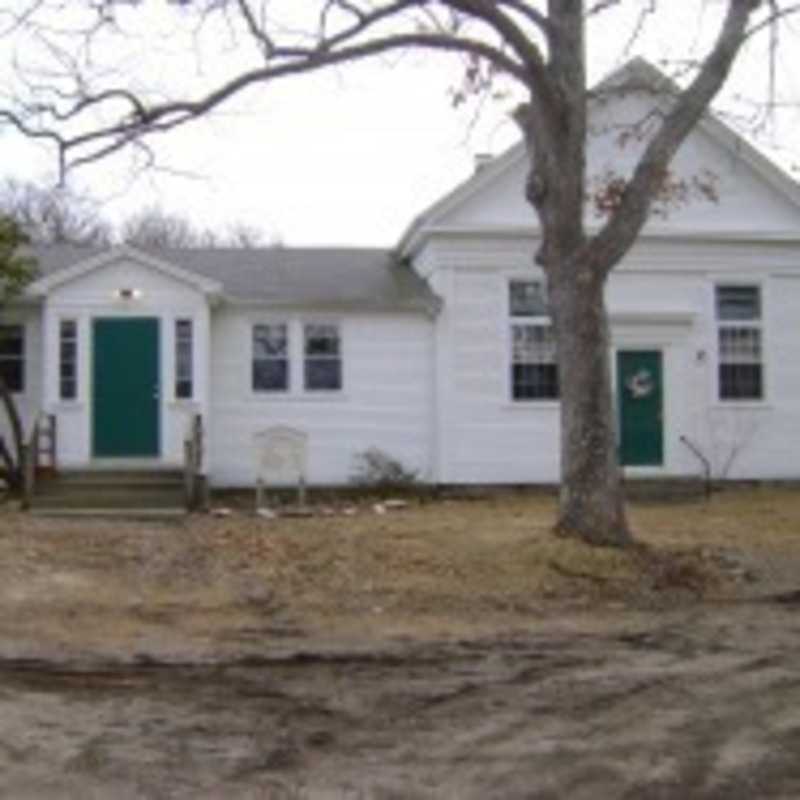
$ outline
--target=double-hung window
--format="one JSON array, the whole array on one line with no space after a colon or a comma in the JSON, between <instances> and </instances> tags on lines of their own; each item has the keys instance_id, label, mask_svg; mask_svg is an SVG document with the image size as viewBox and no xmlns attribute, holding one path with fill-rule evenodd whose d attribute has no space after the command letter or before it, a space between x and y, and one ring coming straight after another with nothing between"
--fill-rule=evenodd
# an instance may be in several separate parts
<instances>
[{"instance_id":1,"label":"double-hung window","mask_svg":"<svg viewBox=\"0 0 800 800\"><path fill-rule=\"evenodd\" d=\"M764 395L764 382L762 314L760 287L742 285L716 286L716 314L718 334L718 383L720 400L762 400Z\"/></svg>"},{"instance_id":2,"label":"double-hung window","mask_svg":"<svg viewBox=\"0 0 800 800\"><path fill-rule=\"evenodd\" d=\"M257 393L275 393L312 394L341 391L343 383L343 365L341 332L339 324L328 322L307 322L301 319L293 319L285 322L255 324L252 329L252 390Z\"/></svg>"},{"instance_id":3,"label":"double-hung window","mask_svg":"<svg viewBox=\"0 0 800 800\"><path fill-rule=\"evenodd\" d=\"M61 319L59 326L59 395L61 400L75 400L77 396L77 361L78 357L77 342L77 322L73 319Z\"/></svg>"},{"instance_id":4,"label":"double-hung window","mask_svg":"<svg viewBox=\"0 0 800 800\"><path fill-rule=\"evenodd\" d=\"M0 373L8 389L15 393L22 393L25 389L24 327L18 323L11 325L0 325Z\"/></svg>"},{"instance_id":5,"label":"double-hung window","mask_svg":"<svg viewBox=\"0 0 800 800\"><path fill-rule=\"evenodd\" d=\"M268 324L258 324L253 327L252 389L256 392L286 392L289 388L289 346L288 327L286 323L272 323Z\"/></svg>"},{"instance_id":6,"label":"double-hung window","mask_svg":"<svg viewBox=\"0 0 800 800\"><path fill-rule=\"evenodd\" d=\"M548 310L545 285L542 281L512 280L509 284L509 303L511 354L511 396L514 401L552 400L559 398L559 390L555 338Z\"/></svg>"},{"instance_id":7,"label":"double-hung window","mask_svg":"<svg viewBox=\"0 0 800 800\"><path fill-rule=\"evenodd\" d=\"M342 389L342 369L341 346L339 327L335 324L313 324L304 324L304 387L306 391L336 391Z\"/></svg>"}]
</instances>

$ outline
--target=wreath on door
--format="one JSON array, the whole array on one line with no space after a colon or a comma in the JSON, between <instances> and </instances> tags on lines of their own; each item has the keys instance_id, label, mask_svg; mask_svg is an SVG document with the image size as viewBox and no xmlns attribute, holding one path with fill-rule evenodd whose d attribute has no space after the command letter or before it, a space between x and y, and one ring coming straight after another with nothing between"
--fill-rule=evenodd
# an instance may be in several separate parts
<instances>
[{"instance_id":1,"label":"wreath on door","mask_svg":"<svg viewBox=\"0 0 800 800\"><path fill-rule=\"evenodd\" d=\"M625 384L633 400L643 399L651 395L655 389L655 382L652 373L645 369L641 369L628 378Z\"/></svg>"}]
</instances>

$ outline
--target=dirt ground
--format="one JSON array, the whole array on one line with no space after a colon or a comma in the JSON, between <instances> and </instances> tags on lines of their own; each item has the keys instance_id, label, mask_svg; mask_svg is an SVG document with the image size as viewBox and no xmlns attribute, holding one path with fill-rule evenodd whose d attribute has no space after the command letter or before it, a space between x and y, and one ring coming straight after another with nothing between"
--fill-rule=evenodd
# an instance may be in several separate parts
<instances>
[{"instance_id":1,"label":"dirt ground","mask_svg":"<svg viewBox=\"0 0 800 800\"><path fill-rule=\"evenodd\" d=\"M459 798L649 798L798 798L800 782L800 491L765 489L727 493L707 502L633 507L633 525L646 548L632 553L609 553L551 537L553 499L519 494L421 504L391 514L376 514L367 503L354 515L265 521L238 513L226 518L196 517L180 524L68 522L30 518L4 506L0 519L0 798Z\"/></svg>"}]
</instances>

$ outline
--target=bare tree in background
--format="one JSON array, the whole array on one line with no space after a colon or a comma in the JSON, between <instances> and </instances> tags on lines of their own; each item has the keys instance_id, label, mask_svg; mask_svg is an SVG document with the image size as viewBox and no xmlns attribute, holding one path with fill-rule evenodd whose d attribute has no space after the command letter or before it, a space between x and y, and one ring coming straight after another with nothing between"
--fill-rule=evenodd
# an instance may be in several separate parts
<instances>
[{"instance_id":1,"label":"bare tree in background","mask_svg":"<svg viewBox=\"0 0 800 800\"><path fill-rule=\"evenodd\" d=\"M122 222L116 237L120 242L142 247L160 249L224 248L249 249L264 246L264 237L261 231L242 223L235 223L219 231L212 228L195 225L185 216L165 210L157 206L150 206L132 215Z\"/></svg>"},{"instance_id":2,"label":"bare tree in background","mask_svg":"<svg viewBox=\"0 0 800 800\"><path fill-rule=\"evenodd\" d=\"M106 245L111 241L111 227L101 216L97 204L85 197L75 193L64 187L59 188L45 187L29 182L7 179L0 184L0 215L14 219L31 243L48 245L57 244L71 244L79 246Z\"/></svg>"},{"instance_id":3,"label":"bare tree in background","mask_svg":"<svg viewBox=\"0 0 800 800\"><path fill-rule=\"evenodd\" d=\"M237 55L235 69L216 80L210 76L181 96L145 91L131 72L96 69L103 37L124 42L125 26L148 6L93 1L83 4L85 20L52 26L64 3L43 1L20 4L29 10L5 11L5 25L45 38L58 63L47 70L35 63L26 74L28 95L0 112L0 119L23 133L52 143L63 170L102 158L122 149L154 147L155 137L205 115L254 86L391 52L412 49L450 53L465 60L464 95L489 91L502 79L523 97L514 113L530 157L525 193L542 234L534 257L546 272L557 339L561 405L561 491L558 530L596 544L624 545L630 542L616 453L609 362L609 334L603 292L609 274L635 242L669 173L671 159L723 85L744 42L755 31L775 31L779 20L796 9L789 0L720 0L721 22L711 45L687 62L686 88L670 87L655 129L630 175L615 182L600 230L589 234L583 221L587 192L586 160L588 103L586 48L589 22L624 5L639 7L642 21L659 10L658 0L314 0L185 0L171 5L170 24L192 26L197 50L191 56L203 60L204 50L223 39ZM686 30L687 41L697 32Z\"/></svg>"}]
</instances>

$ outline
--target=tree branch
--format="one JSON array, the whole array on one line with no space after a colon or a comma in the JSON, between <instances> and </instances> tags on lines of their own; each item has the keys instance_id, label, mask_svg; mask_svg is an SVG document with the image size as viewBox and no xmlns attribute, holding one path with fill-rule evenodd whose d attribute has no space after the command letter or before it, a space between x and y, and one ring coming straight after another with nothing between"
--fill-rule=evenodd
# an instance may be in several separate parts
<instances>
[{"instance_id":1,"label":"tree branch","mask_svg":"<svg viewBox=\"0 0 800 800\"><path fill-rule=\"evenodd\" d=\"M71 110L60 113L61 118L74 120L77 114L104 101L124 98L135 107L130 116L112 124L69 138L47 128L35 129L10 111L0 111L0 119L4 118L11 122L24 134L36 138L50 138L65 153L75 152L101 142L110 142L65 164L67 169L99 159L150 133L166 131L188 122L214 109L250 86L295 75L313 72L333 65L367 58L391 51L414 47L423 49L474 54L489 61L496 67L523 82L531 79L524 67L501 51L481 40L442 34L416 33L392 35L332 51L316 48L303 50L299 57L293 49L284 61L242 73L195 101L176 100L148 106L125 92L113 91L101 93L94 97L83 97ZM286 51L275 48L276 59Z\"/></svg>"},{"instance_id":2,"label":"tree branch","mask_svg":"<svg viewBox=\"0 0 800 800\"><path fill-rule=\"evenodd\" d=\"M627 251L636 239L647 220L652 202L666 174L668 164L728 77L733 62L747 35L747 27L751 14L759 4L759 0L730 0L726 17L711 53L705 59L698 75L686 90L677 93L674 105L666 115L658 131L647 146L624 191L618 206L601 231L586 244L580 257L606 274Z\"/></svg>"}]
</instances>

